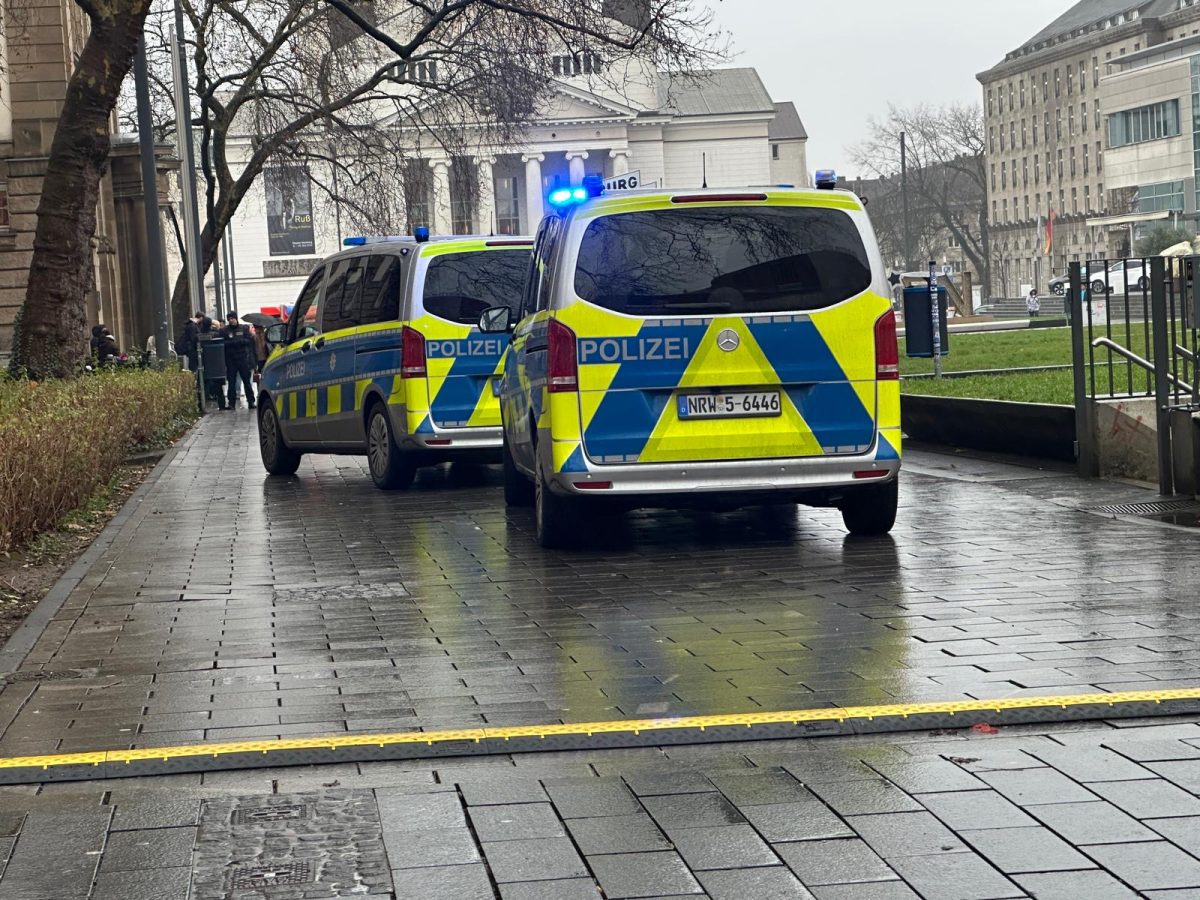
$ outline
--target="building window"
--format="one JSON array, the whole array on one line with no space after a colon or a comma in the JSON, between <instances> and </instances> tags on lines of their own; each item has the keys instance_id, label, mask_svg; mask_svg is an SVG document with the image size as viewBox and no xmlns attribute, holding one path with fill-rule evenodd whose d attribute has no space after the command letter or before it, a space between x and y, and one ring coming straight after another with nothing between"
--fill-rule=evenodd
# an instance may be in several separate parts
<instances>
[{"instance_id":1,"label":"building window","mask_svg":"<svg viewBox=\"0 0 1200 900\"><path fill-rule=\"evenodd\" d=\"M1068 110L1068 135L1073 138L1075 135L1075 109L1073 105Z\"/></svg>"},{"instance_id":2,"label":"building window","mask_svg":"<svg viewBox=\"0 0 1200 900\"><path fill-rule=\"evenodd\" d=\"M1100 141L1097 141L1095 146L1096 152L1096 164L1097 174L1103 171L1102 145Z\"/></svg>"},{"instance_id":3,"label":"building window","mask_svg":"<svg viewBox=\"0 0 1200 900\"><path fill-rule=\"evenodd\" d=\"M991 116L994 114L994 104L993 89L989 88L987 92L988 115Z\"/></svg>"},{"instance_id":4,"label":"building window","mask_svg":"<svg viewBox=\"0 0 1200 900\"><path fill-rule=\"evenodd\" d=\"M1085 134L1088 130L1088 115L1086 102L1080 105L1080 117L1081 129Z\"/></svg>"},{"instance_id":5,"label":"building window","mask_svg":"<svg viewBox=\"0 0 1200 900\"><path fill-rule=\"evenodd\" d=\"M1007 189L1008 183L1007 173L1008 173L1007 165L1003 164L1001 166L1001 189Z\"/></svg>"},{"instance_id":6,"label":"building window","mask_svg":"<svg viewBox=\"0 0 1200 900\"><path fill-rule=\"evenodd\" d=\"M1023 110L1026 105L1026 85L1024 79L1022 79L1020 85L1020 106Z\"/></svg>"},{"instance_id":7,"label":"building window","mask_svg":"<svg viewBox=\"0 0 1200 900\"><path fill-rule=\"evenodd\" d=\"M995 192L997 188L996 167L994 163L992 163L990 169L990 182L992 191Z\"/></svg>"},{"instance_id":8,"label":"building window","mask_svg":"<svg viewBox=\"0 0 1200 900\"><path fill-rule=\"evenodd\" d=\"M1038 123L1037 118L1035 117L1032 124L1032 135L1033 145L1036 147L1038 144L1038 134L1039 136Z\"/></svg>"},{"instance_id":9,"label":"building window","mask_svg":"<svg viewBox=\"0 0 1200 900\"><path fill-rule=\"evenodd\" d=\"M1058 177L1061 181L1064 175L1064 153L1062 149L1057 150L1057 169Z\"/></svg>"},{"instance_id":10,"label":"building window","mask_svg":"<svg viewBox=\"0 0 1200 900\"><path fill-rule=\"evenodd\" d=\"M1085 213L1091 213L1091 201L1090 186L1085 184L1084 189L1084 209Z\"/></svg>"},{"instance_id":11,"label":"building window","mask_svg":"<svg viewBox=\"0 0 1200 900\"><path fill-rule=\"evenodd\" d=\"M1079 64L1079 84L1081 93L1086 93L1086 62L1081 60Z\"/></svg>"},{"instance_id":12,"label":"building window","mask_svg":"<svg viewBox=\"0 0 1200 900\"><path fill-rule=\"evenodd\" d=\"M438 84L443 82L439 75L439 69L437 60L425 60L414 63L401 63L392 68L393 77L398 80L423 84Z\"/></svg>"},{"instance_id":13,"label":"building window","mask_svg":"<svg viewBox=\"0 0 1200 900\"><path fill-rule=\"evenodd\" d=\"M992 200L992 222L999 222L998 213L998 204L996 200Z\"/></svg>"},{"instance_id":14,"label":"building window","mask_svg":"<svg viewBox=\"0 0 1200 900\"><path fill-rule=\"evenodd\" d=\"M988 134L989 152L993 154L996 152L995 135L995 131L993 127L989 127Z\"/></svg>"},{"instance_id":15,"label":"building window","mask_svg":"<svg viewBox=\"0 0 1200 900\"><path fill-rule=\"evenodd\" d=\"M1016 147L1016 122L1011 122L1009 126L1010 149L1015 151Z\"/></svg>"},{"instance_id":16,"label":"building window","mask_svg":"<svg viewBox=\"0 0 1200 900\"><path fill-rule=\"evenodd\" d=\"M1094 125L1096 130L1100 132L1101 126L1101 121L1100 102L1098 98L1094 102Z\"/></svg>"},{"instance_id":17,"label":"building window","mask_svg":"<svg viewBox=\"0 0 1200 900\"><path fill-rule=\"evenodd\" d=\"M1071 146L1070 151L1070 177L1075 178L1077 174L1077 161L1076 148Z\"/></svg>"},{"instance_id":18,"label":"building window","mask_svg":"<svg viewBox=\"0 0 1200 900\"><path fill-rule=\"evenodd\" d=\"M450 182L452 233L458 235L472 234L478 189L477 169L472 159L464 157L456 157L451 160L449 176Z\"/></svg>"},{"instance_id":19,"label":"building window","mask_svg":"<svg viewBox=\"0 0 1200 900\"><path fill-rule=\"evenodd\" d=\"M1025 119L1022 119L1021 126L1021 146L1023 150L1027 145L1027 123Z\"/></svg>"},{"instance_id":20,"label":"building window","mask_svg":"<svg viewBox=\"0 0 1200 900\"><path fill-rule=\"evenodd\" d=\"M1178 100L1170 100L1116 113L1108 117L1109 146L1113 148L1180 135L1179 106Z\"/></svg>"},{"instance_id":21,"label":"building window","mask_svg":"<svg viewBox=\"0 0 1200 900\"><path fill-rule=\"evenodd\" d=\"M780 160L780 148L779 144L771 144L771 158L774 160Z\"/></svg>"},{"instance_id":22,"label":"building window","mask_svg":"<svg viewBox=\"0 0 1200 900\"><path fill-rule=\"evenodd\" d=\"M1060 71L1057 67L1054 72L1054 91L1055 97L1059 97L1061 94L1061 75Z\"/></svg>"},{"instance_id":23,"label":"building window","mask_svg":"<svg viewBox=\"0 0 1200 900\"><path fill-rule=\"evenodd\" d=\"M1061 108L1056 111L1056 138L1061 142L1063 134L1062 121L1062 111Z\"/></svg>"},{"instance_id":24,"label":"building window","mask_svg":"<svg viewBox=\"0 0 1200 900\"><path fill-rule=\"evenodd\" d=\"M1029 176L1028 157L1024 157L1022 160L1022 184L1026 187L1028 186Z\"/></svg>"},{"instance_id":25,"label":"building window","mask_svg":"<svg viewBox=\"0 0 1200 900\"><path fill-rule=\"evenodd\" d=\"M1014 101L1015 93L1013 85L1011 81L1008 86L1008 108L1011 113L1014 109Z\"/></svg>"},{"instance_id":26,"label":"building window","mask_svg":"<svg viewBox=\"0 0 1200 900\"><path fill-rule=\"evenodd\" d=\"M1135 212L1140 213L1151 213L1165 211L1182 211L1184 207L1184 181L1172 181L1138 186L1135 204Z\"/></svg>"},{"instance_id":27,"label":"building window","mask_svg":"<svg viewBox=\"0 0 1200 900\"><path fill-rule=\"evenodd\" d=\"M1074 69L1068 64L1066 73L1067 89L1067 94L1072 95L1074 91Z\"/></svg>"},{"instance_id":28,"label":"building window","mask_svg":"<svg viewBox=\"0 0 1200 900\"><path fill-rule=\"evenodd\" d=\"M1034 175L1035 185L1040 184L1041 168L1040 156L1036 154L1034 156Z\"/></svg>"},{"instance_id":29,"label":"building window","mask_svg":"<svg viewBox=\"0 0 1200 900\"><path fill-rule=\"evenodd\" d=\"M1093 87L1098 87L1099 78L1100 76L1099 61L1098 56L1093 56L1092 60L1093 72Z\"/></svg>"},{"instance_id":30,"label":"building window","mask_svg":"<svg viewBox=\"0 0 1200 900\"><path fill-rule=\"evenodd\" d=\"M6 182L0 182L0 230L8 230L11 224L10 220L9 201L8 187Z\"/></svg>"},{"instance_id":31,"label":"building window","mask_svg":"<svg viewBox=\"0 0 1200 900\"><path fill-rule=\"evenodd\" d=\"M559 55L551 58L552 71L555 76L566 77L585 75L600 74L603 70L603 64L599 55L594 53L584 53L571 55Z\"/></svg>"},{"instance_id":32,"label":"building window","mask_svg":"<svg viewBox=\"0 0 1200 900\"><path fill-rule=\"evenodd\" d=\"M1008 201L1006 197L1002 202L1002 221L1006 223L1008 222Z\"/></svg>"},{"instance_id":33,"label":"building window","mask_svg":"<svg viewBox=\"0 0 1200 900\"><path fill-rule=\"evenodd\" d=\"M1072 214L1077 215L1079 211L1078 204L1078 189L1074 187L1071 189L1072 207Z\"/></svg>"},{"instance_id":34,"label":"building window","mask_svg":"<svg viewBox=\"0 0 1200 900\"><path fill-rule=\"evenodd\" d=\"M405 159L403 185L408 231L419 225L432 225L433 174L427 160L418 158Z\"/></svg>"},{"instance_id":35,"label":"building window","mask_svg":"<svg viewBox=\"0 0 1200 900\"><path fill-rule=\"evenodd\" d=\"M518 178L511 176L503 176L495 178L496 219L496 230L498 234L509 235L516 235L521 233L519 204L518 193L519 189Z\"/></svg>"},{"instance_id":36,"label":"building window","mask_svg":"<svg viewBox=\"0 0 1200 900\"><path fill-rule=\"evenodd\" d=\"M1030 217L1029 195L1025 195L1023 200L1024 212L1024 219L1029 221Z\"/></svg>"},{"instance_id":37,"label":"building window","mask_svg":"<svg viewBox=\"0 0 1200 900\"><path fill-rule=\"evenodd\" d=\"M1085 176L1089 174L1089 160L1090 156L1089 147L1086 143L1083 146L1083 173Z\"/></svg>"},{"instance_id":38,"label":"building window","mask_svg":"<svg viewBox=\"0 0 1200 900\"><path fill-rule=\"evenodd\" d=\"M1049 95L1048 78L1048 73L1044 72L1042 74L1042 95L1044 101L1048 100Z\"/></svg>"}]
</instances>

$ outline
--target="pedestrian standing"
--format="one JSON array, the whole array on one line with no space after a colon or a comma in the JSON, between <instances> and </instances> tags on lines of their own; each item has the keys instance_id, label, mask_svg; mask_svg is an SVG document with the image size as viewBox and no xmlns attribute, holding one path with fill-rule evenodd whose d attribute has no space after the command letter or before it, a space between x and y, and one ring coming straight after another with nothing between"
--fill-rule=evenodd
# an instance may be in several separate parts
<instances>
[{"instance_id":1,"label":"pedestrian standing","mask_svg":"<svg viewBox=\"0 0 1200 900\"><path fill-rule=\"evenodd\" d=\"M196 371L199 365L200 341L199 343L200 326L206 316L201 312L196 312L193 317L184 323L178 342L179 353L187 358L189 371Z\"/></svg>"},{"instance_id":2,"label":"pedestrian standing","mask_svg":"<svg viewBox=\"0 0 1200 900\"><path fill-rule=\"evenodd\" d=\"M237 378L241 380L248 406L252 410L256 405L251 373L255 352L255 342L248 325L239 323L239 318L236 312L231 310L227 316L227 323L219 332L224 341L224 350L228 384L228 404L231 409L236 407L237 397Z\"/></svg>"},{"instance_id":3,"label":"pedestrian standing","mask_svg":"<svg viewBox=\"0 0 1200 900\"><path fill-rule=\"evenodd\" d=\"M1040 316L1040 299L1036 288L1031 288L1026 301L1028 314L1032 318Z\"/></svg>"}]
</instances>

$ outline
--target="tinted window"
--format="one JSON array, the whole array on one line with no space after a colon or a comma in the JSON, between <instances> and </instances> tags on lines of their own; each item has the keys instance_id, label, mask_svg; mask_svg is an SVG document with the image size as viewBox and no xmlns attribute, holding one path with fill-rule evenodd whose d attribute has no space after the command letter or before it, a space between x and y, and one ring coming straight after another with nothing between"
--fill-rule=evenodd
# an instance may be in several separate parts
<instances>
[{"instance_id":1,"label":"tinted window","mask_svg":"<svg viewBox=\"0 0 1200 900\"><path fill-rule=\"evenodd\" d=\"M685 208L631 213L600 218L590 224L582 240L575 277L575 291L586 300L612 310L642 315L675 314L736 314L819 309L849 298L869 288L872 278L866 250L853 220L841 211L800 207L738 208Z\"/></svg>"},{"instance_id":2,"label":"tinted window","mask_svg":"<svg viewBox=\"0 0 1200 900\"><path fill-rule=\"evenodd\" d=\"M360 287L365 261L364 257L354 257L339 260L333 264L325 294L321 312L322 331L327 332L339 329L356 327L360 323L358 306Z\"/></svg>"},{"instance_id":3,"label":"tinted window","mask_svg":"<svg viewBox=\"0 0 1200 900\"><path fill-rule=\"evenodd\" d=\"M305 335L313 335L319 332L319 314L321 289L324 276L324 267L319 267L310 278L292 310L289 319L289 337L294 340Z\"/></svg>"},{"instance_id":4,"label":"tinted window","mask_svg":"<svg viewBox=\"0 0 1200 900\"><path fill-rule=\"evenodd\" d=\"M447 254L435 257L430 261L426 275L422 301L427 312L451 321L464 324L475 324L484 310L496 306L507 306L515 312L520 303L529 261L529 253L516 250L494 250Z\"/></svg>"},{"instance_id":5,"label":"tinted window","mask_svg":"<svg viewBox=\"0 0 1200 900\"><path fill-rule=\"evenodd\" d=\"M361 312L361 324L368 325L397 319L399 315L399 303L400 277L402 269L400 257L392 255L372 256L368 261L362 282L360 306Z\"/></svg>"}]
</instances>

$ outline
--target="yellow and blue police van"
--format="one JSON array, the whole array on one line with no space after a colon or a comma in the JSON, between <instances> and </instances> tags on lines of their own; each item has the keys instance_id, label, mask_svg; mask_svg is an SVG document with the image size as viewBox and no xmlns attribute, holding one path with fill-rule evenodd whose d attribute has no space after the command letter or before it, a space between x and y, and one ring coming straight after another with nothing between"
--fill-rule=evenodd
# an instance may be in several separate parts
<instances>
[{"instance_id":1,"label":"yellow and blue police van","mask_svg":"<svg viewBox=\"0 0 1200 900\"><path fill-rule=\"evenodd\" d=\"M717 508L797 502L840 509L848 531L862 536L887 533L896 519L901 447L896 321L880 252L863 203L824 172L817 188L606 192L596 180L554 192L535 240L531 273L517 311L498 307L480 317L482 332L513 333L500 386L505 497L509 505L534 505L539 540L547 547L573 542L588 530L580 515L615 507L690 506Z\"/></svg>"},{"instance_id":2,"label":"yellow and blue police van","mask_svg":"<svg viewBox=\"0 0 1200 900\"><path fill-rule=\"evenodd\" d=\"M464 237L430 238L426 229L416 229L414 237L345 239L346 249L324 260L309 277L286 323L268 328L267 337L273 349L262 375L258 419L262 462L270 475L294 475L304 453L366 454L372 481L382 489L401 489L412 483L417 468L453 459L495 461L501 444L499 403L495 385L509 340L508 334L482 334L476 326L483 310L518 306L530 261L532 240L520 237Z\"/></svg>"}]
</instances>

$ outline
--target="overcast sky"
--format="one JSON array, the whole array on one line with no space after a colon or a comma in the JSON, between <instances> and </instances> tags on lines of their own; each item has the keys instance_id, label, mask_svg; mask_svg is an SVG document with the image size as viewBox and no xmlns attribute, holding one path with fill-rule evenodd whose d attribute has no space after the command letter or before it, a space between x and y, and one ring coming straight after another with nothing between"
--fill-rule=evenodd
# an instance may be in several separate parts
<instances>
[{"instance_id":1,"label":"overcast sky","mask_svg":"<svg viewBox=\"0 0 1200 900\"><path fill-rule=\"evenodd\" d=\"M737 57L731 64L756 68L775 101L794 100L808 133L808 164L810 169L833 168L850 178L858 174L847 149L865 138L869 117L885 117L889 102L899 106L981 100L981 88L975 77L1073 5L1075 0L1003 0L999 3L982 3L977 0L859 0L827 3L814 0L708 0L720 28L731 34Z\"/></svg>"}]
</instances>

